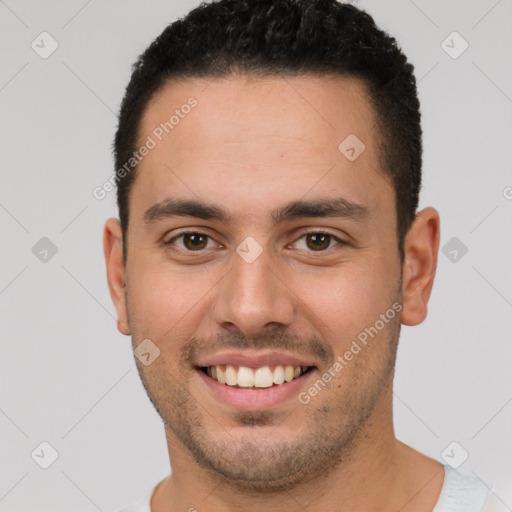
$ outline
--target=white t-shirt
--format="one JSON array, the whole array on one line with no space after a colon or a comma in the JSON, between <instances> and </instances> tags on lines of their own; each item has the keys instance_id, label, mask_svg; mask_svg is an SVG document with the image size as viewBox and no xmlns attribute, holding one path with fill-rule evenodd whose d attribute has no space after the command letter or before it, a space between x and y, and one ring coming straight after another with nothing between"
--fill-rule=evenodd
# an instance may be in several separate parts
<instances>
[{"instance_id":1,"label":"white t-shirt","mask_svg":"<svg viewBox=\"0 0 512 512\"><path fill-rule=\"evenodd\" d=\"M502 512L510 510L495 496L493 492L482 483L478 478L460 473L449 466L444 465L445 477L442 489L438 500L432 512ZM151 512L150 503L152 495L158 484L146 491L141 499L121 509L117 512Z\"/></svg>"}]
</instances>

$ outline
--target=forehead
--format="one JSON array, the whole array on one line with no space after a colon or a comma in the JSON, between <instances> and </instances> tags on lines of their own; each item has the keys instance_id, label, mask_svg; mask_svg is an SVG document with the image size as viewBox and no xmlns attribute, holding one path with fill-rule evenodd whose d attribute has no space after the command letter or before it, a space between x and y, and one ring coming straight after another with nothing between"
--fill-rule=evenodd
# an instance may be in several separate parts
<instances>
[{"instance_id":1,"label":"forehead","mask_svg":"<svg viewBox=\"0 0 512 512\"><path fill-rule=\"evenodd\" d=\"M348 130L363 132L374 124L374 114L364 84L356 78L331 75L270 76L231 75L223 78L191 78L171 81L156 93L146 107L140 123L139 139L150 133L162 123L170 120L174 112L180 117L170 122L174 125L169 135L189 136L200 127L201 135L209 139L222 135L225 141L234 142L245 139L249 136L266 137L299 137L309 141L321 138L325 140L336 133L335 139ZM183 114L180 110L188 111L187 104L192 98L197 101L197 107L193 107L194 123L181 123Z\"/></svg>"},{"instance_id":2,"label":"forehead","mask_svg":"<svg viewBox=\"0 0 512 512\"><path fill-rule=\"evenodd\" d=\"M151 99L142 117L139 129L139 147L151 138L155 146L140 162L131 197L136 196L136 188L145 207L171 196L197 196L229 205L232 198L241 193L252 204L254 212L258 204L291 200L309 193L344 195L355 202L361 202L358 194L378 203L382 197L382 188L392 195L388 179L381 170L374 113L364 85L357 79L330 75L270 76L260 77L239 75L222 78L193 78L170 82ZM359 152L365 149L356 160L349 158L355 153L343 153L347 145Z\"/></svg>"}]
</instances>

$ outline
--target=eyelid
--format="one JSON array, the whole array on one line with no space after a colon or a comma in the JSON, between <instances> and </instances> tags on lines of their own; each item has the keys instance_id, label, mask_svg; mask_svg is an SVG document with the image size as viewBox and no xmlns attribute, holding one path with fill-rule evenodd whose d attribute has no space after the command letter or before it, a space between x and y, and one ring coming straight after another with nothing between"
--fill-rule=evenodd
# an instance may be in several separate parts
<instances>
[{"instance_id":1,"label":"eyelid","mask_svg":"<svg viewBox=\"0 0 512 512\"><path fill-rule=\"evenodd\" d=\"M326 234L340 241L344 241L340 238L340 236L334 233L328 228L305 228L305 230L304 231L300 231L300 235L301 237L305 235L312 234Z\"/></svg>"}]
</instances>

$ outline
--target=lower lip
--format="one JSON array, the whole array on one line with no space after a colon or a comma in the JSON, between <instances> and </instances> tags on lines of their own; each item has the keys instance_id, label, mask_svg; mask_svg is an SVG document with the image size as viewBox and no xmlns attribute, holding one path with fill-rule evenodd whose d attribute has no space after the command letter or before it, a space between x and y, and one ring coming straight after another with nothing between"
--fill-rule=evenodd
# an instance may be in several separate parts
<instances>
[{"instance_id":1,"label":"lower lip","mask_svg":"<svg viewBox=\"0 0 512 512\"><path fill-rule=\"evenodd\" d=\"M207 385L217 399L239 410L263 410L283 403L292 397L298 395L300 391L307 383L316 370L312 369L298 378L293 379L292 381L266 388L252 388L248 389L231 387L227 385L222 384L208 376L202 370L196 369L196 372L201 380Z\"/></svg>"}]
</instances>

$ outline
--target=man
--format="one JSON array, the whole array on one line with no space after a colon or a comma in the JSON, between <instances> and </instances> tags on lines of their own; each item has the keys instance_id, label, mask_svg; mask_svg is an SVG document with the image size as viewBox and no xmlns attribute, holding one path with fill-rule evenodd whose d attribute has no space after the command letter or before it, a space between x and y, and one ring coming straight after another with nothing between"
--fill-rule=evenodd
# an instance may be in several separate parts
<instances>
[{"instance_id":1,"label":"man","mask_svg":"<svg viewBox=\"0 0 512 512\"><path fill-rule=\"evenodd\" d=\"M120 221L109 218L104 229L104 246L110 292L117 311L119 331L132 337L140 379L164 423L172 474L125 511L264 511L483 511L487 488L475 478L466 477L396 440L392 420L392 384L400 325L417 325L425 319L436 268L440 227L439 214L432 207L416 212L421 181L421 132L419 107L413 69L392 38L377 28L369 14L332 0L224 0L200 6L165 29L137 61L122 104L114 147Z\"/></svg>"}]
</instances>

